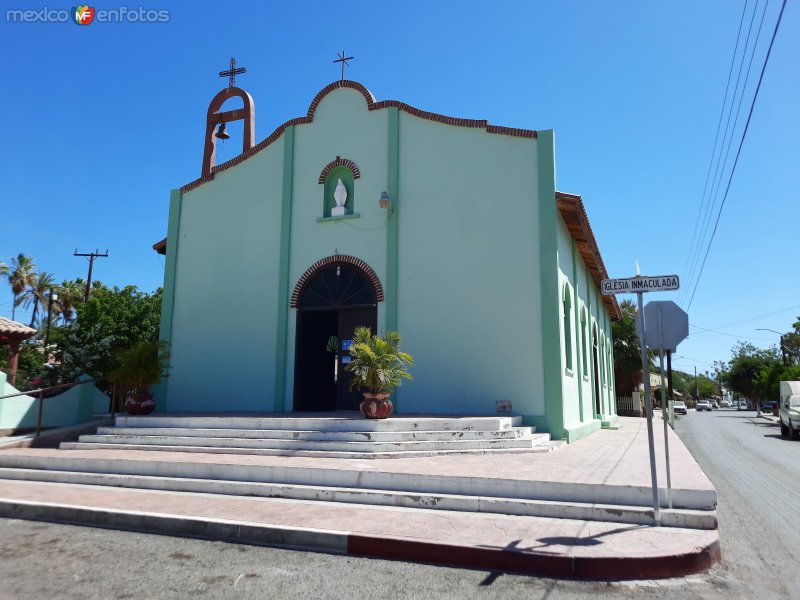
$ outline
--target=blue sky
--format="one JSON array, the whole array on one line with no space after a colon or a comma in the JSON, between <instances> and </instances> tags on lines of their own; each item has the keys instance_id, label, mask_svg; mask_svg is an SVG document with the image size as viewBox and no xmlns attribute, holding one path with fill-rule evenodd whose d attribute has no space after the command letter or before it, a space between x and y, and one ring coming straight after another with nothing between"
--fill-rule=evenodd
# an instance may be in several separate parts
<instances>
[{"instance_id":1,"label":"blue sky","mask_svg":"<svg viewBox=\"0 0 800 600\"><path fill-rule=\"evenodd\" d=\"M162 283L164 261L149 248L166 234L168 191L199 176L206 105L225 82L216 76L234 55L249 71L237 81L253 95L257 109L256 136L258 141L287 119L304 114L315 93L340 75L332 61L342 49L355 56L347 76L366 85L378 99L400 99L423 109L510 126L556 130L557 188L582 195L610 276L633 276L637 259L644 274L680 274L684 288L691 286L686 268L743 8L744 0L632 2L339 2L153 2L143 7L170 11L167 24L10 23L1 15L3 143L0 147L0 261L23 251L59 280L86 275L87 263L72 251L109 250L110 257L96 262L95 277L111 285L135 284L150 292ZM786 331L800 312L797 223L800 70L800 14L796 3L788 3L715 240L690 310L691 336L679 348L676 369L706 371L715 360L727 360L738 338L767 348L778 336L757 327ZM732 161L781 0L769 0L728 163ZM65 8L50 2L7 2L3 8ZM0 286L0 316L11 316L11 294L5 285ZM221 161L236 154L236 126L233 139L219 152ZM651 298L687 302L684 291ZM758 0L752 45L766 0ZM748 0L742 42L756 1ZM92 4L97 10L121 7L123 3Z\"/></svg>"}]
</instances>

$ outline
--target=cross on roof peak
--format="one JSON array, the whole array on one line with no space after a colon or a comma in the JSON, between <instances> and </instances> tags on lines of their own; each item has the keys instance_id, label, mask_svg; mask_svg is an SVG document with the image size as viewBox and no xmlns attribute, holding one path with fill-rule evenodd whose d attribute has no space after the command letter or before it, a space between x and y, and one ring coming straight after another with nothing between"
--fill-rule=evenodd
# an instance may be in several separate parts
<instances>
[{"instance_id":1,"label":"cross on roof peak","mask_svg":"<svg viewBox=\"0 0 800 600\"><path fill-rule=\"evenodd\" d=\"M246 72L246 67L236 67L236 58L231 56L230 63L230 67L228 70L220 71L219 74L220 77L229 77L229 83L228 87L235 87L235 76L238 74L242 74Z\"/></svg>"},{"instance_id":2,"label":"cross on roof peak","mask_svg":"<svg viewBox=\"0 0 800 600\"><path fill-rule=\"evenodd\" d=\"M341 53L337 53L338 59L333 61L333 63L341 63L341 70L342 68L341 78L342 82L344 79L344 74L345 66L350 66L347 61L356 58L353 56L347 57L344 49Z\"/></svg>"}]
</instances>

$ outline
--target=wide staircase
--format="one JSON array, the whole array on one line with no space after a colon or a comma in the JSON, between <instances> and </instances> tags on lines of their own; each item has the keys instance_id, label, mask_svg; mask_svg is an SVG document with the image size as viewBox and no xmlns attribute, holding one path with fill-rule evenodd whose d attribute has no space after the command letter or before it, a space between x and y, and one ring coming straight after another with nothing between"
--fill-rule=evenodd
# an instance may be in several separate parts
<instances>
[{"instance_id":1,"label":"wide staircase","mask_svg":"<svg viewBox=\"0 0 800 600\"><path fill-rule=\"evenodd\" d=\"M551 520L590 521L612 532L627 531L612 524L647 526L655 522L648 480L614 478L622 461L603 458L610 450L584 456L579 447L553 452L564 444L521 424L519 416L401 416L379 421L352 415L192 415L165 414L142 417L118 415L113 427L100 427L95 435L82 435L77 442L63 442L59 449L9 449L0 451L0 517L41 519L241 541L242 522L260 519L258 543L289 543L269 536L310 528L310 516L326 515L317 529L335 529L358 511L357 519L380 518L388 531L400 523L430 522L460 514L458 527L481 529L490 518L507 519L510 536L516 527L553 526ZM667 530L716 531L716 491L700 484L673 488L672 507L661 509L661 525ZM614 449L628 445L619 440Z\"/></svg>"},{"instance_id":2,"label":"wide staircase","mask_svg":"<svg viewBox=\"0 0 800 600\"><path fill-rule=\"evenodd\" d=\"M535 432L535 428L521 425L521 417L505 416L471 417L403 416L382 420L371 420L356 416L311 415L298 417L296 413L291 415L260 417L238 415L187 415L117 416L113 427L99 427L95 435L82 435L77 442L60 444L63 449L90 449L94 448L285 456L299 456L329 458L401 458L459 454L474 454L548 452L559 448L564 442L551 440L549 434Z\"/></svg>"}]
</instances>

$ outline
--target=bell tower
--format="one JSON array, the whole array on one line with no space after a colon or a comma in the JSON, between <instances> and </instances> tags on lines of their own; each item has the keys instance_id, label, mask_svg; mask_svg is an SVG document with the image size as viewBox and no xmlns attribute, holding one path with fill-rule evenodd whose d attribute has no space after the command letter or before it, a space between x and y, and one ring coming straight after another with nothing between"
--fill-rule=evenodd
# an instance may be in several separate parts
<instances>
[{"instance_id":1,"label":"bell tower","mask_svg":"<svg viewBox=\"0 0 800 600\"><path fill-rule=\"evenodd\" d=\"M216 162L216 140L230 138L226 130L226 123L242 120L244 121L242 145L242 154L255 145L255 112L253 100L249 93L240 88L235 86L235 75L247 72L245 67L236 67L236 60L233 56L230 61L230 68L219 73L219 77L229 77L229 86L222 90L212 99L207 112L207 119L201 177L205 177L211 174ZM237 97L241 98L244 107L220 113L221 106L228 100ZM214 131L218 125L218 131Z\"/></svg>"}]
</instances>

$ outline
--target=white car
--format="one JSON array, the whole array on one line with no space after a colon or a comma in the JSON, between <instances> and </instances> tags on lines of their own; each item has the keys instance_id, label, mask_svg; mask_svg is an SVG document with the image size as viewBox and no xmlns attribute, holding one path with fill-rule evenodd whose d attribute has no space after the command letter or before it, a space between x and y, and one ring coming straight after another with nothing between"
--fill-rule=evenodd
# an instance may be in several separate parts
<instances>
[{"instance_id":1,"label":"white car","mask_svg":"<svg viewBox=\"0 0 800 600\"><path fill-rule=\"evenodd\" d=\"M696 403L696 411L699 412L703 411L707 411L711 412L712 408L711 403L707 400L698 400Z\"/></svg>"},{"instance_id":2,"label":"white car","mask_svg":"<svg viewBox=\"0 0 800 600\"><path fill-rule=\"evenodd\" d=\"M782 436L796 439L800 437L800 381L794 381L790 382L782 381L780 384L780 403L779 421Z\"/></svg>"},{"instance_id":3,"label":"white car","mask_svg":"<svg viewBox=\"0 0 800 600\"><path fill-rule=\"evenodd\" d=\"M720 404L720 407L725 408L731 408L731 402L727 400L721 400L719 404Z\"/></svg>"},{"instance_id":4,"label":"white car","mask_svg":"<svg viewBox=\"0 0 800 600\"><path fill-rule=\"evenodd\" d=\"M687 411L686 404L682 401L676 399L673 403L673 412L676 414L682 414L686 415Z\"/></svg>"}]
</instances>

